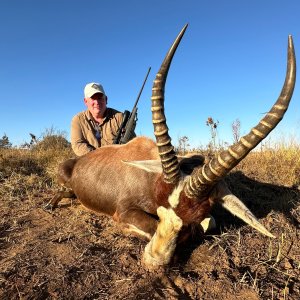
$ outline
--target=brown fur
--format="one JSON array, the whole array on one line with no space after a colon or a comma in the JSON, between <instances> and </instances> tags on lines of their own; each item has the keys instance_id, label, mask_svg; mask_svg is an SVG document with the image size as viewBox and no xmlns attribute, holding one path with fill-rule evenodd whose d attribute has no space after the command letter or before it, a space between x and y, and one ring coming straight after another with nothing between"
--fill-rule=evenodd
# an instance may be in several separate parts
<instances>
[{"instance_id":1,"label":"brown fur","mask_svg":"<svg viewBox=\"0 0 300 300\"><path fill-rule=\"evenodd\" d=\"M142 231L153 236L157 227L157 208L161 206L168 208L170 205L167 199L176 186L164 183L162 174L148 172L144 170L126 164L122 161L153 160L157 160L159 157L156 145L151 139L144 137L138 137L124 145L113 145L102 147L79 158L67 160L59 166L58 178L61 184L71 189L82 204L93 211L103 213L112 216L115 221L119 223L124 224L124 228L128 228L129 223ZM189 199L182 195L180 202L175 211L182 220L185 225L195 222L199 222L204 218L210 207L209 202L205 201L200 203L195 199ZM190 158L186 158L180 159L180 166L189 174L195 166L203 163L203 157L197 156ZM49 202L53 207L68 194L60 192Z\"/></svg>"},{"instance_id":2,"label":"brown fur","mask_svg":"<svg viewBox=\"0 0 300 300\"><path fill-rule=\"evenodd\" d=\"M208 199L209 198L200 200L195 198L189 198L182 192L180 196L180 200L178 206L174 209L176 214L182 219L184 225L188 225L192 223L198 223L204 219L210 210L210 203Z\"/></svg>"},{"instance_id":3,"label":"brown fur","mask_svg":"<svg viewBox=\"0 0 300 300\"><path fill-rule=\"evenodd\" d=\"M154 187L154 193L156 197L155 202L156 200L157 205L160 206L169 207L170 205L168 201L168 196L171 194L175 187L173 184L169 184L164 182L163 179L163 175L161 174L157 179L155 184Z\"/></svg>"},{"instance_id":4,"label":"brown fur","mask_svg":"<svg viewBox=\"0 0 300 300\"><path fill-rule=\"evenodd\" d=\"M115 145L105 146L78 158L66 161L59 166L58 177L58 181L65 187L71 188L81 203L86 207L94 211L113 216L114 220L125 224L131 224L145 232L153 235L157 226L156 212L158 205L152 201L155 197L153 193L156 180L158 175L154 173L150 173L128 165L121 161L148 160L154 160L159 159L155 143L150 139L143 137L137 137L128 143L123 145ZM61 192L50 201L49 205L55 207L64 195Z\"/></svg>"}]
</instances>

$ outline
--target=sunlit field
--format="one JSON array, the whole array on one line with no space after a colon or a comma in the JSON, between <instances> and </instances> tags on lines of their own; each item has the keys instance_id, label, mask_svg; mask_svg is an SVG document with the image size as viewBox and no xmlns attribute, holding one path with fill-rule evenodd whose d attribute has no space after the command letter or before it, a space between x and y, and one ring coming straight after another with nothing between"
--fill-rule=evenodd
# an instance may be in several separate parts
<instances>
[{"instance_id":1,"label":"sunlit field","mask_svg":"<svg viewBox=\"0 0 300 300\"><path fill-rule=\"evenodd\" d=\"M145 270L141 265L141 254L147 242L132 236L124 236L114 222L106 216L96 214L84 208L78 201L63 200L57 209L51 213L44 211L43 207L51 198L59 188L56 182L56 170L59 163L73 156L69 143L61 136L50 135L25 149L9 147L0 149L0 299L223 299L299 299L300 291L300 240L299 236L300 214L300 146L293 141L271 145L264 144L253 151L225 178L231 189L252 211L268 230L275 235L276 239L267 238L219 207L215 207L212 212L218 227L207 234L203 238L197 237L179 251L177 259L162 271L152 273ZM216 149L194 149L194 152L215 155Z\"/></svg>"}]
</instances>

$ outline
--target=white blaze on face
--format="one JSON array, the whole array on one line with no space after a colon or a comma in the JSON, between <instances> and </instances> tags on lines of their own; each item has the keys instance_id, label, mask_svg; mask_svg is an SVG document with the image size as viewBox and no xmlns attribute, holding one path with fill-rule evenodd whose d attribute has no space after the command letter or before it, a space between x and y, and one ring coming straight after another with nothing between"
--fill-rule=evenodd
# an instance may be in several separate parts
<instances>
[{"instance_id":1,"label":"white blaze on face","mask_svg":"<svg viewBox=\"0 0 300 300\"><path fill-rule=\"evenodd\" d=\"M172 257L176 247L176 243L178 235L182 227L183 223L180 217L178 217L172 208L167 208L160 206L157 210L157 214L160 220L158 223L157 229L150 242L146 245L142 260L145 266L149 269L155 270L160 266L165 265L169 263Z\"/></svg>"},{"instance_id":2,"label":"white blaze on face","mask_svg":"<svg viewBox=\"0 0 300 300\"><path fill-rule=\"evenodd\" d=\"M190 177L191 176L187 176L185 177L181 177L180 181L176 188L173 191L168 198L168 201L172 208L174 209L178 206L179 202L179 198L180 194L183 189L185 183L188 177Z\"/></svg>"}]
</instances>

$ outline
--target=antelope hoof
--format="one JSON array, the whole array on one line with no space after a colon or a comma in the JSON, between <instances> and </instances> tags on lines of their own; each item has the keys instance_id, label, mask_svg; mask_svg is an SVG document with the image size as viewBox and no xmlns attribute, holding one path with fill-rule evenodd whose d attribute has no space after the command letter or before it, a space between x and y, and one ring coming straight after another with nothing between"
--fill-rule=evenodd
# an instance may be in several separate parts
<instances>
[{"instance_id":1,"label":"antelope hoof","mask_svg":"<svg viewBox=\"0 0 300 300\"><path fill-rule=\"evenodd\" d=\"M52 213L56 206L51 203L51 201L49 202L45 205L43 206L43 210L49 213Z\"/></svg>"}]
</instances>

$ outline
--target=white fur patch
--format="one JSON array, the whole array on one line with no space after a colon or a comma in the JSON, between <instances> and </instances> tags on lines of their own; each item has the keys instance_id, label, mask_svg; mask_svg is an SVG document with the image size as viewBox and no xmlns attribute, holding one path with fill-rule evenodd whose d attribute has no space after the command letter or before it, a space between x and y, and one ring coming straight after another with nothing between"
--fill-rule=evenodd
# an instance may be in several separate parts
<instances>
[{"instance_id":1,"label":"white fur patch","mask_svg":"<svg viewBox=\"0 0 300 300\"><path fill-rule=\"evenodd\" d=\"M191 176L186 176L183 178L182 176L178 185L169 196L168 199L168 201L172 208L176 208L178 206L179 202L179 198L180 194L183 189L185 183L188 177L190 177Z\"/></svg>"},{"instance_id":2,"label":"white fur patch","mask_svg":"<svg viewBox=\"0 0 300 300\"><path fill-rule=\"evenodd\" d=\"M150 241L146 246L143 255L142 260L144 264L148 269L153 270L157 269L160 266L166 265L170 262L176 246L176 242L178 234L182 227L183 222L176 214L173 209L170 208L168 209L162 206L157 209L157 214L159 217L160 221L158 224L157 229L155 233Z\"/></svg>"}]
</instances>

